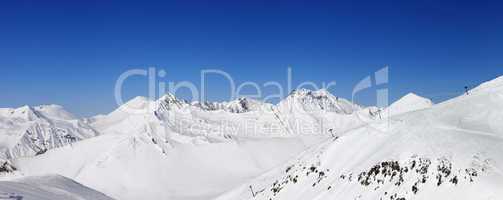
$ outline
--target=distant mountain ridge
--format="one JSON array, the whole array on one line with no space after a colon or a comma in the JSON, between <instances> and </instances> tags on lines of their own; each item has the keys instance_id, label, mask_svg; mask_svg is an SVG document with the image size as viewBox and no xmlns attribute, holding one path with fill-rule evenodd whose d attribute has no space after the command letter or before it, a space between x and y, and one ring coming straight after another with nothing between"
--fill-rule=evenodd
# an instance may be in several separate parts
<instances>
[{"instance_id":1,"label":"distant mountain ridge","mask_svg":"<svg viewBox=\"0 0 503 200\"><path fill-rule=\"evenodd\" d=\"M25 106L18 108L0 108L0 158L7 159L24 156L32 156L43 153L49 149L60 147L81 140L99 135L97 131L84 121L76 118L60 106L54 105L44 105L35 107Z\"/></svg>"},{"instance_id":2,"label":"distant mountain ridge","mask_svg":"<svg viewBox=\"0 0 503 200\"><path fill-rule=\"evenodd\" d=\"M269 134L278 136L292 134L314 134L325 133L329 130L346 130L359 125L372 118L362 107L342 98L336 97L324 89L315 91L305 89L293 90L285 99L275 105L244 97L228 102L185 102L168 93L157 100L153 101L143 97L135 97L109 114L82 119L77 118L59 105L25 106L18 108L0 108L0 138L0 149L3 153L0 158L7 159L41 154L50 149L67 145L77 141L109 132L131 132L142 131L146 128L156 127L157 133L151 133L155 139L166 143L170 140L175 143L185 143L191 137L197 136L207 142L228 140L226 135L239 135L238 132L244 132L244 122L255 123L262 127L271 127ZM226 133L216 133L219 127L215 127L219 120L228 123L222 126L236 130ZM302 124L309 124L314 127L310 130L301 132L298 127ZM317 126L323 123L330 125L330 121L336 121L340 123L326 128ZM201 127L188 130L183 128L194 124ZM163 145L163 149L167 150L170 145ZM219 117L215 117L214 112L218 112Z\"/></svg>"}]
</instances>

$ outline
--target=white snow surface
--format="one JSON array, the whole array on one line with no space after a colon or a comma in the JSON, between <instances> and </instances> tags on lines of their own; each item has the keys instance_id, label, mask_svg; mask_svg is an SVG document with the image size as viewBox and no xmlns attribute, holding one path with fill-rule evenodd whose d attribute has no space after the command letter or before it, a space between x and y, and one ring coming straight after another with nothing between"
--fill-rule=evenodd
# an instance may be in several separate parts
<instances>
[{"instance_id":1,"label":"white snow surface","mask_svg":"<svg viewBox=\"0 0 503 200\"><path fill-rule=\"evenodd\" d=\"M295 91L275 106L248 98L242 98L228 102L185 102L168 93L156 101L138 96L111 113L82 120L75 119L71 114L58 111L58 105L45 110L32 108L0 109L0 119L4 120L0 134L7 135L5 130L18 130L14 126L22 127L26 123L47 117L55 128L74 120L97 133L69 145L59 145L38 156L24 155L8 157L20 176L37 177L53 174L62 175L115 199L231 200L256 199L317 200L340 199L482 199L503 199L503 133L503 87L499 87L499 78L471 90L469 95L463 95L445 102L433 105L431 101L411 93L384 109L380 118L375 114L379 109L374 107L364 108L322 90L317 91L301 90ZM20 141L7 137L0 140L7 149L13 149L8 145Z\"/></svg>"},{"instance_id":2,"label":"white snow surface","mask_svg":"<svg viewBox=\"0 0 503 200\"><path fill-rule=\"evenodd\" d=\"M146 135L123 135L109 134L86 140L72 146L63 147L33 158L24 158L17 160L15 165L24 173L28 175L39 175L57 173L68 177L117 199L207 199L219 194L274 167L299 153L309 144L300 139L262 139L232 142L228 143L194 145L180 145L173 149L167 154L163 154L161 149L154 145Z\"/></svg>"},{"instance_id":3,"label":"white snow surface","mask_svg":"<svg viewBox=\"0 0 503 200\"><path fill-rule=\"evenodd\" d=\"M414 112L409 112L373 122L366 126L349 131L337 138L322 143L304 152L297 157L251 181L239 186L216 199L220 200L241 199L273 199L277 200L314 199L320 200L337 199L462 199L470 200L477 199L503 199L503 135L503 88L490 88L486 86L486 90L466 95Z\"/></svg>"},{"instance_id":4,"label":"white snow surface","mask_svg":"<svg viewBox=\"0 0 503 200\"><path fill-rule=\"evenodd\" d=\"M48 176L32 177L27 177L6 181L0 181L0 199L15 200L112 200L111 198L101 193L86 187L70 179L57 175L46 175Z\"/></svg>"},{"instance_id":5,"label":"white snow surface","mask_svg":"<svg viewBox=\"0 0 503 200\"><path fill-rule=\"evenodd\" d=\"M117 199L137 199L141 198L170 199L204 199L213 198L239 184L265 172L295 156L314 144L327 139L326 130L322 130L319 121L332 119L340 122L329 126L346 130L350 126L356 126L363 123L355 112L360 108L342 99L338 100L328 94L312 94L307 92L303 95L296 95L282 103L282 108L243 97L235 101L220 103L208 103L204 105L218 105L209 109L196 103L188 103L168 94L154 101L141 97L134 98L110 114L85 120L103 135L50 151L35 157L16 159L15 164L26 175L62 174ZM294 129L295 119L287 117L282 113L290 113L308 119L307 123L312 123L308 129ZM299 104L298 99L309 100ZM66 164L58 165L62 160ZM295 107L303 104L300 109ZM298 133L306 130L304 134Z\"/></svg>"},{"instance_id":6,"label":"white snow surface","mask_svg":"<svg viewBox=\"0 0 503 200\"><path fill-rule=\"evenodd\" d=\"M397 115L409 112L430 108L433 104L431 100L417 95L413 93L408 93L408 94L404 96L395 102L393 103L385 109L384 109L383 113L386 117L389 116Z\"/></svg>"}]
</instances>

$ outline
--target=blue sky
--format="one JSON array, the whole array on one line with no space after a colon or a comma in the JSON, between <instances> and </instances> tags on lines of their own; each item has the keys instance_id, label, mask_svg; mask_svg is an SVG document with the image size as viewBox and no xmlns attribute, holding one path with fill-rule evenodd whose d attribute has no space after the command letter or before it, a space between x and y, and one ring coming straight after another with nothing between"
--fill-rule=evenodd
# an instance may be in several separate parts
<instances>
[{"instance_id":1,"label":"blue sky","mask_svg":"<svg viewBox=\"0 0 503 200\"><path fill-rule=\"evenodd\" d=\"M345 98L350 98L353 86L361 79L386 65L390 66L389 85L391 102L409 92L415 92L439 102L462 91L464 86L476 84L503 74L503 4L497 1L448 1L425 0L421 1L346 1L318 2L282 1L166 1L162 2L90 1L4 1L0 7L0 107L17 107L22 105L59 104L82 117L112 111L116 106L113 94L114 84L119 75L128 69L156 67L167 71L167 77L161 81L189 81L199 84L200 69L220 69L231 74L237 83L252 81L262 84L268 81L276 81L286 84L286 71L288 66L292 66L294 85L303 81L324 82L337 81L337 86L330 91ZM213 78L208 83L208 100L223 100L228 98L226 81ZM125 98L147 94L146 79L137 77L127 81L124 87ZM359 96L358 101L363 104L373 104L374 94L370 91ZM186 97L186 92L181 91L179 96Z\"/></svg>"}]
</instances>

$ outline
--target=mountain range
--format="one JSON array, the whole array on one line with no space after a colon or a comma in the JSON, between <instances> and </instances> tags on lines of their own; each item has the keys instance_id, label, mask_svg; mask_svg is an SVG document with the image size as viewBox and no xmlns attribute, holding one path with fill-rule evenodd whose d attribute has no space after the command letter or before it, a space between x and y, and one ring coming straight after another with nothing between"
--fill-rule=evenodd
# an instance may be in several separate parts
<instances>
[{"instance_id":1,"label":"mountain range","mask_svg":"<svg viewBox=\"0 0 503 200\"><path fill-rule=\"evenodd\" d=\"M499 77L445 102L434 104L429 99L410 93L385 108L361 106L331 94L325 90L312 91L305 89L295 90L277 104L271 104L248 98L241 98L228 102L187 102L167 93L157 100L135 97L109 114L80 119L56 105L28 106L0 109L0 187L0 199L113 199L234 200L350 199L503 199L503 77Z\"/></svg>"}]
</instances>

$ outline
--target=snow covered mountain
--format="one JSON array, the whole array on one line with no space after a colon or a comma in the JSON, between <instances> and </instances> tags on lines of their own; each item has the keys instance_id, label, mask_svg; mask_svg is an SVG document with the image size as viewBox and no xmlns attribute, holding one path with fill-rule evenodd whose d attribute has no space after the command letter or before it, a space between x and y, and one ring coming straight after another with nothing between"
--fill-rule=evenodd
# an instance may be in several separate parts
<instances>
[{"instance_id":1,"label":"snow covered mountain","mask_svg":"<svg viewBox=\"0 0 503 200\"><path fill-rule=\"evenodd\" d=\"M118 199L136 199L144 197L174 199L209 199L250 178L258 175L282 163L313 145L330 137L325 130L319 134L291 134L289 124L282 121L289 118L282 113L282 109L277 106L246 98L241 98L232 102L198 104L182 101L169 93L159 99L154 101L141 97L134 98L110 114L84 120L103 135L68 146L49 151L45 154L34 157L15 159L14 167L26 175L60 174L78 181ZM303 113L312 113L312 123L317 123L315 114L321 116L321 111L339 115L349 116L359 108L346 100L338 99L327 93L305 92L306 96L293 93L287 102L297 103L301 99L306 108L318 108L316 112L303 109ZM287 112L302 116L296 110ZM151 190L150 194L144 194L146 189ZM66 165L56 165L63 160ZM179 181L173 183L173 178Z\"/></svg>"},{"instance_id":2,"label":"snow covered mountain","mask_svg":"<svg viewBox=\"0 0 503 200\"><path fill-rule=\"evenodd\" d=\"M404 96L383 110L382 114L386 117L389 116L397 115L423 109L429 108L433 106L433 104L431 100L423 97L421 97L413 93L408 93L408 94Z\"/></svg>"},{"instance_id":3,"label":"snow covered mountain","mask_svg":"<svg viewBox=\"0 0 503 200\"><path fill-rule=\"evenodd\" d=\"M87 138L93 137L99 134L93 128L83 121L78 119L58 105L46 105L35 107L25 106L18 108L0 108L0 159L8 159L26 156L32 156L46 152L49 149L60 147Z\"/></svg>"},{"instance_id":4,"label":"snow covered mountain","mask_svg":"<svg viewBox=\"0 0 503 200\"><path fill-rule=\"evenodd\" d=\"M362 112L360 107L344 99L335 97L325 90L315 91L302 90L294 92L277 105L270 104L247 98L240 98L234 101L226 102L207 102L203 103L197 102L190 103L177 99L173 94L168 94L155 101L142 97L135 98L123 105L115 111L107 115L96 117L90 120L93 127L103 133L146 132L166 151L177 144L225 142L230 140L234 137L261 137L265 136L284 137L301 134L306 135L325 133L330 129L345 130L364 124L369 118L368 113Z\"/></svg>"},{"instance_id":5,"label":"snow covered mountain","mask_svg":"<svg viewBox=\"0 0 503 200\"><path fill-rule=\"evenodd\" d=\"M270 110L273 105L266 103L261 102L253 99L247 98L240 98L238 99L233 101L227 102L203 102L205 103L197 102L193 102L192 105L201 108L202 110L211 111L223 110L228 112L235 113L243 113L252 111L269 110Z\"/></svg>"},{"instance_id":6,"label":"snow covered mountain","mask_svg":"<svg viewBox=\"0 0 503 200\"><path fill-rule=\"evenodd\" d=\"M503 127L503 93L502 78L482 84L465 95L435 105L429 100L411 93L386 108L364 108L322 90L318 91L297 90L275 105L243 97L231 102L185 102L168 93L156 101L141 97L134 98L111 113L77 121L71 114L53 109L30 108L33 112L12 111L17 109L5 109L1 111L2 127L48 122L54 127L68 127L68 122L75 122L94 134L83 134L74 144L56 146L37 156L22 154L9 157L0 173L7 182L0 182L0 192L16 190L16 194L51 196L56 189L40 188L40 181L54 179L40 175L57 174L64 176L60 182L67 182L66 177L78 181L81 185L68 184L68 189L88 187L116 199L230 200L311 199L388 199L392 200L417 199L503 199ZM100 195L85 188L68 192L82 199L99 199L80 195L83 190L87 194ZM18 181L18 176L37 177L34 181ZM28 190L18 190L23 187L12 183L23 182ZM76 133L82 133L81 128L74 128Z\"/></svg>"},{"instance_id":7,"label":"snow covered mountain","mask_svg":"<svg viewBox=\"0 0 503 200\"><path fill-rule=\"evenodd\" d=\"M312 91L304 89L294 91L276 106L277 115L285 125L289 132L295 135L304 134L308 135L329 133L337 133L352 129L366 124L372 117L369 112L365 112L363 108L345 99L334 96L324 89L316 91Z\"/></svg>"},{"instance_id":8,"label":"snow covered mountain","mask_svg":"<svg viewBox=\"0 0 503 200\"><path fill-rule=\"evenodd\" d=\"M343 114L351 114L361 109L361 107L345 99L334 96L324 89L313 91L305 89L293 90L290 95L286 99L279 103L279 107L287 107L284 109L292 109L290 110L298 109L303 110L307 112L320 112L318 111L333 112Z\"/></svg>"},{"instance_id":9,"label":"snow covered mountain","mask_svg":"<svg viewBox=\"0 0 503 200\"><path fill-rule=\"evenodd\" d=\"M469 95L464 95L425 109L431 105L423 99L409 94L390 108L403 108L408 101L412 107L421 108L422 110L392 116L388 119L376 121L366 126L349 131L338 137L314 147L279 167L220 196L217 200L244 199L277 199L320 199L395 199L503 199L503 122L503 89L493 81L483 84Z\"/></svg>"}]
</instances>

